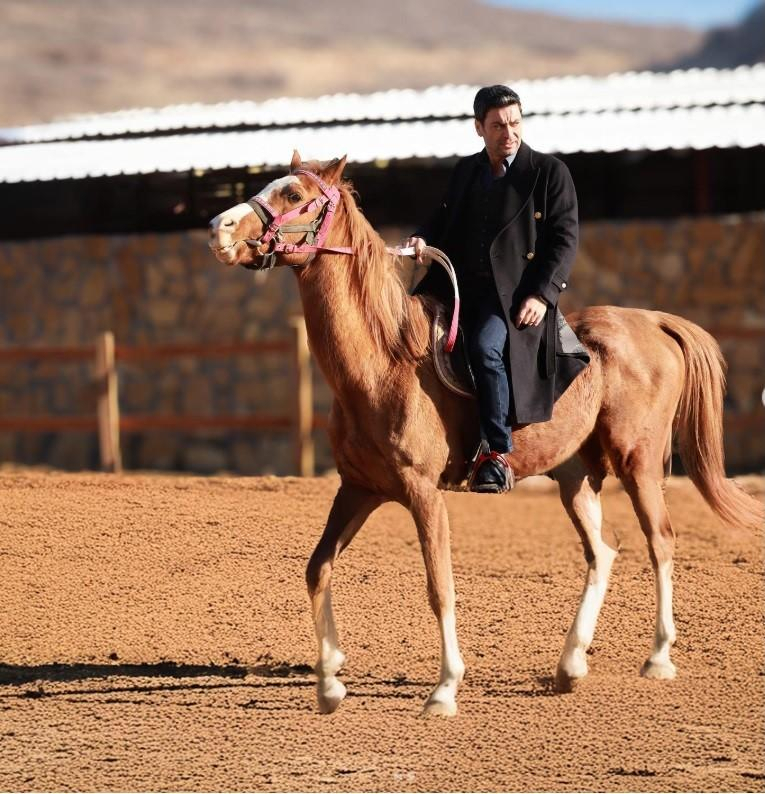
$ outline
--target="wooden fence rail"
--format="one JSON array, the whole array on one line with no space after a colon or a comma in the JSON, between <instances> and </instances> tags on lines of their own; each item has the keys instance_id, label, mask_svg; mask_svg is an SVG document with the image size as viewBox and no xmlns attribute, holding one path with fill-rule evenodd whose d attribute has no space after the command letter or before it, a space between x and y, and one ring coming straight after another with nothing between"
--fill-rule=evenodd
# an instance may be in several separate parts
<instances>
[{"instance_id":1,"label":"wooden fence rail","mask_svg":"<svg viewBox=\"0 0 765 794\"><path fill-rule=\"evenodd\" d=\"M326 421L314 417L310 357L304 320L300 316L291 321L291 339L215 344L175 344L128 346L116 345L113 333L109 331L99 334L95 346L59 347L0 348L0 361L54 360L59 361L94 361L98 395L95 416L18 416L0 417L0 431L35 432L82 430L98 432L101 466L106 471L121 472L120 433L148 430L191 430L201 428L292 431L295 469L302 476L313 476L315 463L312 433L314 428L326 428ZM294 389L289 414L221 415L120 415L117 364L121 361L154 361L183 356L204 357L224 357L260 354L288 354L291 358Z\"/></svg>"},{"instance_id":2,"label":"wooden fence rail","mask_svg":"<svg viewBox=\"0 0 765 794\"><path fill-rule=\"evenodd\" d=\"M106 332L97 337L96 346L0 348L0 361L54 360L60 362L95 360L98 394L96 414L89 416L20 416L0 417L0 431L27 432L70 431L98 431L101 465L105 471L121 471L120 433L148 430L189 430L204 428L263 431L292 431L295 469L302 476L312 476L315 464L312 430L326 428L326 418L314 417L310 359L305 326L302 316L291 321L292 334L290 339L212 344L116 345L112 332ZM226 357L252 354L287 354L291 357L294 387L289 414L279 415L266 414L246 415L120 415L119 406L117 361L154 361L183 356L204 357ZM725 417L726 429L735 432L760 432L763 425L762 409L750 413ZM718 340L729 339L760 341L765 338L765 332L759 328L718 327L709 330Z\"/></svg>"}]
</instances>

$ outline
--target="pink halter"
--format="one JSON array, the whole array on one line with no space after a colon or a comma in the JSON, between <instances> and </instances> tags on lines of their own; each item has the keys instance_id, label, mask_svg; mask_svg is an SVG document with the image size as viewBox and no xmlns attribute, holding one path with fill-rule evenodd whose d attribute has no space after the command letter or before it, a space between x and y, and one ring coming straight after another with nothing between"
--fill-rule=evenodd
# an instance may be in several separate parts
<instances>
[{"instance_id":1,"label":"pink halter","mask_svg":"<svg viewBox=\"0 0 765 794\"><path fill-rule=\"evenodd\" d=\"M314 253L320 250L344 254L353 254L353 249L346 247L328 247L324 245L333 217L339 202L339 191L337 187L328 185L316 174L302 168L292 173L306 175L320 187L321 195L285 213L280 214L263 199L257 196L247 202L260 218L264 226L264 232L258 240L245 240L250 247L257 247L271 243L270 249L264 256L266 269L272 267L276 253ZM325 208L321 214L309 224L299 224L283 227L284 223L301 215ZM306 232L306 240L302 243L296 244L284 242L281 235L286 232Z\"/></svg>"},{"instance_id":2,"label":"pink halter","mask_svg":"<svg viewBox=\"0 0 765 794\"><path fill-rule=\"evenodd\" d=\"M302 174L313 180L321 190L321 195L287 212L280 214L263 199L256 196L247 202L261 219L264 231L259 239L248 239L244 241L250 248L259 248L264 245L270 245L269 250L263 256L265 266L256 269L271 269L274 265L277 254L312 253L323 251L340 254L352 255L355 251L349 247L330 247L324 245L340 196L339 189L324 182L317 174L305 169L297 169L293 174ZM426 247L426 252L447 271L454 291L454 305L450 328L444 347L447 353L452 351L457 337L460 301L456 275L452 266L445 254L437 249ZM282 226L286 222L315 210L320 213L311 223ZM304 243L284 243L282 234L286 233L306 232ZM412 255L415 250L397 247L386 249L394 255Z\"/></svg>"}]
</instances>

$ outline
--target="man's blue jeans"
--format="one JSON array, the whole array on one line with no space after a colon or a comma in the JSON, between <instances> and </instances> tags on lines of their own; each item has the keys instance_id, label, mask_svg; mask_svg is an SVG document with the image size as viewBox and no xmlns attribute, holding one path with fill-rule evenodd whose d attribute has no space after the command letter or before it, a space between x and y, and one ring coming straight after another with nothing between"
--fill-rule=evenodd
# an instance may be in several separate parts
<instances>
[{"instance_id":1,"label":"man's blue jeans","mask_svg":"<svg viewBox=\"0 0 765 794\"><path fill-rule=\"evenodd\" d=\"M476 382L482 439L486 440L493 451L508 452L513 449L511 428L506 426L510 397L508 375L505 364L505 350L507 343L507 329L502 308L496 295L494 299L488 297L476 308L469 326L469 355Z\"/></svg>"}]
</instances>

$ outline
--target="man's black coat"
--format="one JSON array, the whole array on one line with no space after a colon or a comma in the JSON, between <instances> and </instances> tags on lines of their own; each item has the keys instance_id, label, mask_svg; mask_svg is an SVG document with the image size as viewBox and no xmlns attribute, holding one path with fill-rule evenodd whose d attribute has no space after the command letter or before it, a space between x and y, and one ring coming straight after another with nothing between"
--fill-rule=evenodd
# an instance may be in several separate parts
<instances>
[{"instance_id":1,"label":"man's black coat","mask_svg":"<svg viewBox=\"0 0 765 794\"><path fill-rule=\"evenodd\" d=\"M561 291L565 289L576 253L578 237L577 199L572 179L566 165L553 156L539 153L522 142L510 167L499 230L491 245L490 258L495 283L508 330L509 377L511 385L511 405L507 425L547 421L551 416L554 402L588 363L589 357L580 345L574 344L564 350L562 341L573 336L568 326L562 326L557 304ZM463 250L467 214L464 205L468 187L482 165L489 162L483 151L458 161L452 174L445 198L430 221L415 233L430 245L443 249L453 262L459 276L475 261L472 252ZM550 306L540 326L516 328L514 321L522 301L529 295L540 295ZM451 297L451 290L442 268L431 268L414 292L433 294L446 301Z\"/></svg>"}]
</instances>

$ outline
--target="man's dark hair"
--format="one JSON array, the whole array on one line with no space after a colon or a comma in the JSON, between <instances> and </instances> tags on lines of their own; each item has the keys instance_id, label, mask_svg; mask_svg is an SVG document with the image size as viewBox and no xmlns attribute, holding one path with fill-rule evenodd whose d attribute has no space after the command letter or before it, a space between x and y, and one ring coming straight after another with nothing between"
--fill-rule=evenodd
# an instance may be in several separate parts
<instances>
[{"instance_id":1,"label":"man's dark hair","mask_svg":"<svg viewBox=\"0 0 765 794\"><path fill-rule=\"evenodd\" d=\"M495 85L481 88L476 94L473 105L474 115L479 122L483 123L489 111L494 108L500 108L512 105L517 105L522 114L522 108L520 98L516 92L504 85Z\"/></svg>"}]
</instances>

